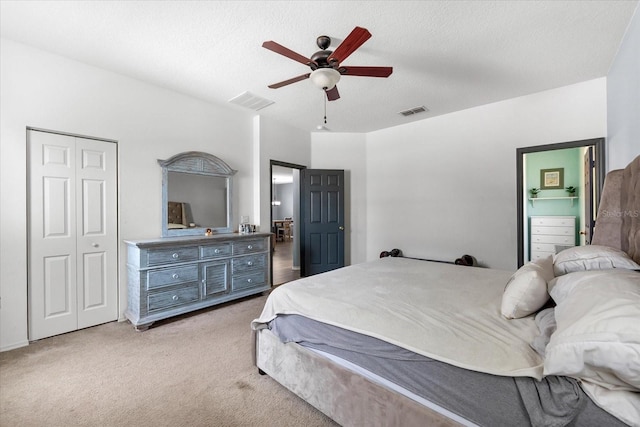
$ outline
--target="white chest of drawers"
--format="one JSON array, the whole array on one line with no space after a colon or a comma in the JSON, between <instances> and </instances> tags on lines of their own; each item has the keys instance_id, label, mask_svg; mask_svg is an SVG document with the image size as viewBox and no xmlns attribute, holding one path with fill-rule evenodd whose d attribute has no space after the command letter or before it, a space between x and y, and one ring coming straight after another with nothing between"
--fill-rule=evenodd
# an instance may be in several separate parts
<instances>
[{"instance_id":1,"label":"white chest of drawers","mask_svg":"<svg viewBox=\"0 0 640 427\"><path fill-rule=\"evenodd\" d=\"M138 330L145 330L155 321L269 290L271 271L270 245L271 233L254 233L243 235L235 234L208 236L195 236L132 241L127 241L128 293L128 306L125 315Z\"/></svg>"},{"instance_id":2,"label":"white chest of drawers","mask_svg":"<svg viewBox=\"0 0 640 427\"><path fill-rule=\"evenodd\" d=\"M531 254L530 259L533 260L543 258L556 253L556 246L575 246L575 232L576 216L530 216L530 236Z\"/></svg>"}]
</instances>

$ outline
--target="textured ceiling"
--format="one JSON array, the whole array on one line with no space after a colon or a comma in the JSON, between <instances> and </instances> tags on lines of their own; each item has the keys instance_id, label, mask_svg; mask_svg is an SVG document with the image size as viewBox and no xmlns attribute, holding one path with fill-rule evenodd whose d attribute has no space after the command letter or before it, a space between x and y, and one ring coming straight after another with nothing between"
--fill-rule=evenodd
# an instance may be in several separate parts
<instances>
[{"instance_id":1,"label":"textured ceiling","mask_svg":"<svg viewBox=\"0 0 640 427\"><path fill-rule=\"evenodd\" d=\"M367 132L596 78L606 76L638 1L191 1L0 1L1 36L211 102L253 113L227 102L246 91L275 102L259 113L311 132L324 122L324 93L307 80L274 90L266 86L308 72L306 66L260 47L264 41L273 40L307 57L317 51L316 37L325 34L333 38L333 50L356 25L367 28L374 36L346 60L343 65L393 66L394 72L388 79L344 76L338 85L341 99L327 103L327 129L342 132ZM430 111L405 118L398 112L423 105Z\"/></svg>"}]
</instances>

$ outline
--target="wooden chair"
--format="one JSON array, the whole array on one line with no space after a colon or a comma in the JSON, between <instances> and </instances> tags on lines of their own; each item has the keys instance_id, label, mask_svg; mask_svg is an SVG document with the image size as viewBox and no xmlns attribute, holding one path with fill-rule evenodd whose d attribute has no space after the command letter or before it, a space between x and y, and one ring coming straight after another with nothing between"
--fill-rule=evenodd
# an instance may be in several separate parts
<instances>
[{"instance_id":1,"label":"wooden chair","mask_svg":"<svg viewBox=\"0 0 640 427\"><path fill-rule=\"evenodd\" d=\"M275 226L274 227L274 231L276 243L278 241L282 241L283 243L285 236L285 228L281 225L283 224L279 224Z\"/></svg>"},{"instance_id":2,"label":"wooden chair","mask_svg":"<svg viewBox=\"0 0 640 427\"><path fill-rule=\"evenodd\" d=\"M285 222L283 223L284 227L284 235L288 240L292 239L293 233L291 232L293 232L292 228L293 224L292 218L284 218Z\"/></svg>"}]
</instances>

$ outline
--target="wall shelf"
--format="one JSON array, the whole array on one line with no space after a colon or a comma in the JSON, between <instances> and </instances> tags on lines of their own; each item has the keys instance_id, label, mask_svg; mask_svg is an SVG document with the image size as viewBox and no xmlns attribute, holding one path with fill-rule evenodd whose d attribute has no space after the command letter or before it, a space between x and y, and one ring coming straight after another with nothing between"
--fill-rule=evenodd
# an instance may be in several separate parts
<instances>
[{"instance_id":1,"label":"wall shelf","mask_svg":"<svg viewBox=\"0 0 640 427\"><path fill-rule=\"evenodd\" d=\"M574 200L578 199L578 197L577 196L573 196L569 197L570 196L565 196L563 197L541 197L533 198L529 197L529 201L530 201L533 208L535 205L535 201L540 200L570 200L571 202L571 206L575 205L574 204Z\"/></svg>"}]
</instances>

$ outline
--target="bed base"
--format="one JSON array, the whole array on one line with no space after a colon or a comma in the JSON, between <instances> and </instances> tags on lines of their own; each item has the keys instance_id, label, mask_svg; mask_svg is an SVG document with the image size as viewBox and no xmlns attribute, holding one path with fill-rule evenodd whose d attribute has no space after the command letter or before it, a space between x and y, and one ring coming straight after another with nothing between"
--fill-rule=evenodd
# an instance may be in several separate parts
<instances>
[{"instance_id":1,"label":"bed base","mask_svg":"<svg viewBox=\"0 0 640 427\"><path fill-rule=\"evenodd\" d=\"M255 332L255 361L258 369L343 426L397 426L408 427L415 426L452 427L462 425L455 421L411 399L359 375L295 343L283 343L266 328Z\"/></svg>"}]
</instances>

